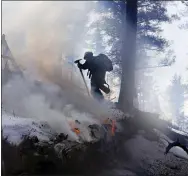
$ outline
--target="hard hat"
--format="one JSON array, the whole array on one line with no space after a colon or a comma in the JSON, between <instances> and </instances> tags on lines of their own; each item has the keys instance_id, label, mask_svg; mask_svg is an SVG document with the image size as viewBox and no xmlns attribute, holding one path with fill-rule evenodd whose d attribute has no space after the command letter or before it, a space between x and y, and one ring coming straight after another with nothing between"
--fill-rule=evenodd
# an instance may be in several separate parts
<instances>
[{"instance_id":1,"label":"hard hat","mask_svg":"<svg viewBox=\"0 0 188 176\"><path fill-rule=\"evenodd\" d=\"M84 57L85 60L89 58L92 58L93 57L93 53L91 52L85 52Z\"/></svg>"}]
</instances>

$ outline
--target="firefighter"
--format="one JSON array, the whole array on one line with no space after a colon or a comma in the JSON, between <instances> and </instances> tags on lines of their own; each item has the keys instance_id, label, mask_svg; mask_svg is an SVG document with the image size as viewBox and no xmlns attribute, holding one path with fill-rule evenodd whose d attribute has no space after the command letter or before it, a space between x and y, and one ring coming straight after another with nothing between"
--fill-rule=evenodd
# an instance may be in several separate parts
<instances>
[{"instance_id":1,"label":"firefighter","mask_svg":"<svg viewBox=\"0 0 188 176\"><path fill-rule=\"evenodd\" d=\"M105 77L107 71L112 71L113 69L112 63L111 60L109 60L107 56L103 54L99 54L98 56L93 56L93 53L91 52L86 52L84 55L85 64L78 63L78 68L85 70L88 69L88 75L91 80L91 93L93 97L99 100L103 100L104 98L103 94L102 94L101 90L107 94L110 92L109 86L107 87L104 85L106 84Z\"/></svg>"}]
</instances>

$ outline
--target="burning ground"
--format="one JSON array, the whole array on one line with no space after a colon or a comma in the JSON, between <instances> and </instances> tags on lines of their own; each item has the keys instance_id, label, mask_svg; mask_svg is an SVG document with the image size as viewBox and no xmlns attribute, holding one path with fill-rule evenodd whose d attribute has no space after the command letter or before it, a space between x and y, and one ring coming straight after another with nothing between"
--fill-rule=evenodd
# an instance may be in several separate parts
<instances>
[{"instance_id":1,"label":"burning ground","mask_svg":"<svg viewBox=\"0 0 188 176\"><path fill-rule=\"evenodd\" d=\"M169 137L174 138L183 137L186 141L187 137L177 133L168 133L164 134L158 130L152 130L152 127L146 129L139 121L137 116L133 117L137 120L131 118L127 118L119 120L122 128L119 132L117 131L113 137L111 133L112 126L109 126L107 141L102 134L103 130L97 125L93 125L93 129L96 127L92 132L98 136L97 140L91 133L93 140L89 142L83 140L79 141L71 140L64 134L55 133L48 125L43 122L35 122L29 119L14 117L4 113L3 116L3 133L4 137L2 145L2 149L4 165L4 170L6 174L14 174L18 175L22 173L31 174L71 174L100 175L126 175L130 176L137 175L152 175L172 175L187 176L188 156L183 150L178 147L173 148L167 156L164 155L165 148L167 145L167 141L171 141ZM20 142L15 145L19 140Z\"/></svg>"},{"instance_id":2,"label":"burning ground","mask_svg":"<svg viewBox=\"0 0 188 176\"><path fill-rule=\"evenodd\" d=\"M42 80L34 79L26 75L22 78L19 76L14 76L3 86L2 95L2 120L3 126L2 131L3 135L2 150L4 167L3 171L7 174L14 174L18 175L23 173L32 174L84 174L89 175L93 174L112 175L120 175L124 174L131 175L182 175L186 175L188 166L187 160L187 154L176 147L175 151L171 154L164 156L165 147L167 146L167 142L163 140L164 136L169 137L169 140L175 141L178 137L187 144L187 136L173 131L168 128L168 124L159 119L157 115L150 113L146 113L136 110L132 116L123 113L115 108L115 104L108 102L104 102L100 104L83 93L76 82L71 82L56 69L56 71L46 71ZM181 156L182 159L175 157L175 155ZM158 129L157 133L154 129Z\"/></svg>"},{"instance_id":3,"label":"burning ground","mask_svg":"<svg viewBox=\"0 0 188 176\"><path fill-rule=\"evenodd\" d=\"M3 154L5 169L6 173L11 174L20 174L24 172L32 174L41 173L78 173L83 172L85 165L87 165L83 163L88 163L88 168L98 169L99 165L95 166L95 162L103 161L108 157L101 157L105 150L107 150L106 142L110 143L115 135L114 122L105 124L106 129L96 124L91 124L86 127L88 131L90 136L90 142L85 137L84 132L86 125L78 121L70 121L70 128L75 135L77 136L77 140L73 140L67 134L63 133L58 133L45 122L13 116L4 112L3 115ZM15 159L17 164L11 162L13 156ZM45 168L48 166L49 170Z\"/></svg>"},{"instance_id":4,"label":"burning ground","mask_svg":"<svg viewBox=\"0 0 188 176\"><path fill-rule=\"evenodd\" d=\"M70 168L70 164L66 164L70 160L69 156L73 158L73 153L80 150L79 154L84 162L88 160L83 157L86 154L85 149L89 144L89 146L100 143L100 139L103 139L106 134L106 129L109 133L107 135L114 136L115 128L114 120L107 122L109 117L113 117L113 110L109 111L109 107L105 103L100 105L92 99L81 93L80 89L73 83L65 79L58 80L60 77L48 74L46 77L48 81L38 81L25 76L26 77L15 76L4 85L3 84L2 103L2 118L3 128L2 128L4 139L3 147L5 170L11 173L20 173L24 172L35 173L41 173L42 168L36 169L41 161L39 158L42 158L44 167L46 167L46 162L50 162L55 168L51 169L59 171L63 169L64 172L66 167ZM18 160L18 165L11 163L11 157L16 156L15 160ZM77 159L81 158L76 155L75 159L71 159L71 162L78 162ZM122 117L122 113L117 111L116 116ZM52 152L53 159L48 156L49 152ZM107 129L101 126L103 123L107 123L106 125ZM29 162L30 168L24 165ZM38 162L31 165L30 161Z\"/></svg>"}]
</instances>

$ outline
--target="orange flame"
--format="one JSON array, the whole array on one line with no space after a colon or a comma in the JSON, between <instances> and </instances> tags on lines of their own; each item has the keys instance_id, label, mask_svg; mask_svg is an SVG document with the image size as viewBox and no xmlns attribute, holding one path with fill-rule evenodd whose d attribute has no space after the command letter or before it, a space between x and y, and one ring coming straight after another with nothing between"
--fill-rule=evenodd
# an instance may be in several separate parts
<instances>
[{"instance_id":1,"label":"orange flame","mask_svg":"<svg viewBox=\"0 0 188 176\"><path fill-rule=\"evenodd\" d=\"M80 130L78 128L74 128L73 130L72 128L73 132L75 132L78 136L80 134Z\"/></svg>"},{"instance_id":2,"label":"orange flame","mask_svg":"<svg viewBox=\"0 0 188 176\"><path fill-rule=\"evenodd\" d=\"M76 127L75 122L71 121L73 122L69 122L69 124L71 128L71 129L75 134L79 135L80 134L80 130L77 128Z\"/></svg>"},{"instance_id":3,"label":"orange flame","mask_svg":"<svg viewBox=\"0 0 188 176\"><path fill-rule=\"evenodd\" d=\"M104 119L104 124L110 124L111 126L111 135L114 136L115 135L116 125L116 121L114 120L112 120L108 118L105 120Z\"/></svg>"}]
</instances>

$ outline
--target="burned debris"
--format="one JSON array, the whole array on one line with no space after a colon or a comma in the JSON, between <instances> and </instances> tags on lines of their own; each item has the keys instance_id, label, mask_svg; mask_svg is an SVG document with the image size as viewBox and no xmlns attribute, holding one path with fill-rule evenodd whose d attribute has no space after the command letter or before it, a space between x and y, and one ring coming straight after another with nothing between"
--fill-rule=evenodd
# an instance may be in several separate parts
<instances>
[{"instance_id":1,"label":"burned debris","mask_svg":"<svg viewBox=\"0 0 188 176\"><path fill-rule=\"evenodd\" d=\"M168 146L167 146L164 154L167 155L172 148L175 147L179 147L183 149L187 154L188 156L188 148L184 145L181 143L180 142L178 138L175 142L169 143L168 141Z\"/></svg>"}]
</instances>

